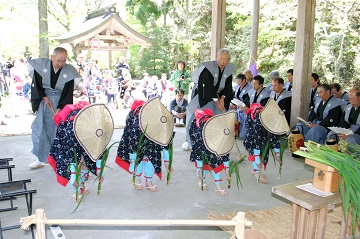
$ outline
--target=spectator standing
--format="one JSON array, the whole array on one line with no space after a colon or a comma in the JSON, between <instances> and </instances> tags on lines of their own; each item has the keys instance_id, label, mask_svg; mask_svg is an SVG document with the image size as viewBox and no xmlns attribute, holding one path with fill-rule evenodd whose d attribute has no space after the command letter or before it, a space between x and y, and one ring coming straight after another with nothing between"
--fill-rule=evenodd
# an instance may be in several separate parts
<instances>
[{"instance_id":1,"label":"spectator standing","mask_svg":"<svg viewBox=\"0 0 360 239\"><path fill-rule=\"evenodd\" d=\"M126 58L123 56L121 56L119 60L119 62L117 66L116 67L116 71L120 69L128 69L126 70L130 71L130 67L129 66L126 62Z\"/></svg>"},{"instance_id":2,"label":"spectator standing","mask_svg":"<svg viewBox=\"0 0 360 239\"><path fill-rule=\"evenodd\" d=\"M147 100L148 94L147 89L149 81L149 75L146 71L144 74L143 72L143 78L141 83L142 89L142 93L144 97L145 100Z\"/></svg>"},{"instance_id":3,"label":"spectator standing","mask_svg":"<svg viewBox=\"0 0 360 239\"><path fill-rule=\"evenodd\" d=\"M175 65L175 69L176 69L173 73L170 78L170 81L174 87L174 90L181 89L183 89L185 92L185 98L188 99L189 89L189 84L191 83L190 74L185 68L186 68L186 64L185 61L181 60L178 60Z\"/></svg>"}]
</instances>

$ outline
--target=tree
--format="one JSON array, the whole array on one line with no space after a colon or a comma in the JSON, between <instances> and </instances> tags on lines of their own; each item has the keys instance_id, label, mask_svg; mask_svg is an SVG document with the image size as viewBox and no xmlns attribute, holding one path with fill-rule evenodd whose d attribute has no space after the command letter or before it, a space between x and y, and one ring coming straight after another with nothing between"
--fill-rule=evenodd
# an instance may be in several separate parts
<instances>
[{"instance_id":1,"label":"tree","mask_svg":"<svg viewBox=\"0 0 360 239\"><path fill-rule=\"evenodd\" d=\"M49 48L48 29L48 24L47 5L47 0L38 0L38 4L39 22L39 56L45 58L49 57Z\"/></svg>"}]
</instances>

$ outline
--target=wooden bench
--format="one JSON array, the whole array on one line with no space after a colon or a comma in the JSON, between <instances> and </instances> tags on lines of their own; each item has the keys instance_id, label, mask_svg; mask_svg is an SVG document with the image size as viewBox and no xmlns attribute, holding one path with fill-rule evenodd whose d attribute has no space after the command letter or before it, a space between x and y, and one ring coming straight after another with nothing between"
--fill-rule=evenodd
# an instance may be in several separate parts
<instances>
[{"instance_id":1,"label":"wooden bench","mask_svg":"<svg viewBox=\"0 0 360 239\"><path fill-rule=\"evenodd\" d=\"M0 209L0 212L9 211L18 209L19 208L13 206L13 204L12 200L13 200L20 196L25 196L27 209L29 217L32 213L32 195L37 192L35 191L37 190L28 190L26 184L32 181L30 180L32 179L26 179L28 180L12 181L8 182L0 183L0 201L10 200L12 205L8 208L4 208ZM2 236L2 231L10 230L20 228L20 224L16 225L4 227L1 227L1 222L0 224L0 238L4 238ZM34 233L32 229L32 236L34 239Z\"/></svg>"},{"instance_id":2,"label":"wooden bench","mask_svg":"<svg viewBox=\"0 0 360 239\"><path fill-rule=\"evenodd\" d=\"M16 165L11 165L8 163L14 159L12 158L0 158L0 170L2 169L6 169L8 172L8 181L12 181L12 168L16 167L14 166Z\"/></svg>"}]
</instances>

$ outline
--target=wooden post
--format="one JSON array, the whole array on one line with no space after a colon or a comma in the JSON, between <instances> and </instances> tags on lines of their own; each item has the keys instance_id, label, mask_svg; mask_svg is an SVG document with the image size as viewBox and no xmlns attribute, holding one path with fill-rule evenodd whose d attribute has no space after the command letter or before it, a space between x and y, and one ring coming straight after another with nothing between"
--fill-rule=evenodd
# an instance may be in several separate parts
<instances>
[{"instance_id":1,"label":"wooden post","mask_svg":"<svg viewBox=\"0 0 360 239\"><path fill-rule=\"evenodd\" d=\"M316 0L298 0L298 11L296 31L296 37L294 63L294 78L292 92L291 119L290 126L294 126L297 121L296 117L299 116L305 118L307 118L310 99L310 82L312 70L313 44Z\"/></svg>"},{"instance_id":2,"label":"wooden post","mask_svg":"<svg viewBox=\"0 0 360 239\"><path fill-rule=\"evenodd\" d=\"M249 66L253 65L257 61L258 49L258 40L259 24L259 20L260 4L260 0L254 0L253 3L252 25L251 40L251 46L250 53Z\"/></svg>"},{"instance_id":3,"label":"wooden post","mask_svg":"<svg viewBox=\"0 0 360 239\"><path fill-rule=\"evenodd\" d=\"M217 59L216 58L218 50L224 47L225 43L225 28L226 6L226 0L213 0L212 3L212 24L211 45L211 60Z\"/></svg>"},{"instance_id":4,"label":"wooden post","mask_svg":"<svg viewBox=\"0 0 360 239\"><path fill-rule=\"evenodd\" d=\"M237 239L245 239L245 213L243 212L238 212L235 218L235 220L237 223L237 225L235 227L235 234Z\"/></svg>"},{"instance_id":5,"label":"wooden post","mask_svg":"<svg viewBox=\"0 0 360 239\"><path fill-rule=\"evenodd\" d=\"M109 50L108 55L108 69L111 70L112 68L112 52L113 51Z\"/></svg>"},{"instance_id":6,"label":"wooden post","mask_svg":"<svg viewBox=\"0 0 360 239\"><path fill-rule=\"evenodd\" d=\"M36 212L36 239L46 239L45 228L45 220L46 220L45 216L44 209L37 209Z\"/></svg>"}]
</instances>

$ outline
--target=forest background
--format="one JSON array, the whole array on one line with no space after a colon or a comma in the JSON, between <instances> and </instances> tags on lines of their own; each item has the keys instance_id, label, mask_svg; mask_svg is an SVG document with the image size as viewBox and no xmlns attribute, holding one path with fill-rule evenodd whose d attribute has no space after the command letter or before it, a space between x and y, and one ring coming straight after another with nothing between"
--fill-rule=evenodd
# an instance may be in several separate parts
<instances>
[{"instance_id":1,"label":"forest background","mask_svg":"<svg viewBox=\"0 0 360 239\"><path fill-rule=\"evenodd\" d=\"M124 21L133 28L148 37L152 39L152 45L147 48L135 45L130 47L128 52L119 52L113 54L115 63L122 55L127 56L134 77L141 78L143 72L147 71L152 75L159 75L164 72L169 75L177 60L182 59L187 62L187 70L192 71L201 62L210 59L212 0L128 0L126 1L116 1L117 10ZM347 88L360 84L360 2L356 0L317 0L316 5L313 62L313 71L319 74L321 81L330 83L338 82ZM259 73L267 79L270 72L276 70L285 78L287 69L293 68L294 60L297 11L297 0L260 0L260 10L257 65ZM3 2L0 6L0 52L9 60L23 55L26 45L35 57L39 54L38 13L38 0L15 0ZM227 0L226 16L225 47L231 50L232 61L237 67L239 73L248 68L250 53L250 46L253 0ZM47 0L50 50L57 46L56 38L80 24L85 18L87 12L95 9L113 4L115 1L101 0ZM98 54L100 66L105 68L107 54ZM75 56L69 54L73 61Z\"/></svg>"}]
</instances>

